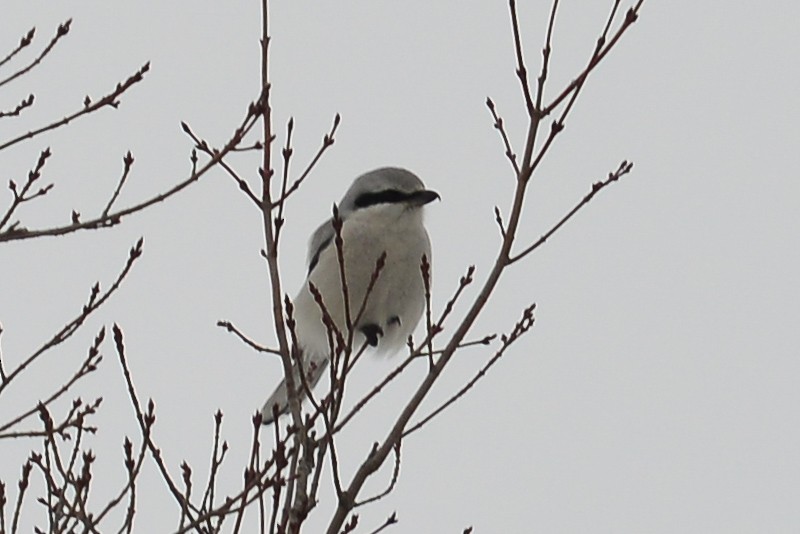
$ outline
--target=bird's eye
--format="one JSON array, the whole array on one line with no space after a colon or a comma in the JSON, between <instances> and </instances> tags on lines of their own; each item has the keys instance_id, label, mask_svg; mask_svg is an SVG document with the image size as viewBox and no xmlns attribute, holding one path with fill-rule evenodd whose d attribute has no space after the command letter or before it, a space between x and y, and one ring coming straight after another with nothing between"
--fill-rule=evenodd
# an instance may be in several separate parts
<instances>
[{"instance_id":1,"label":"bird's eye","mask_svg":"<svg viewBox=\"0 0 800 534\"><path fill-rule=\"evenodd\" d=\"M406 201L410 198L411 195L394 189L390 189L374 192L364 193L358 196L355 201L355 208L363 208L384 203L398 203Z\"/></svg>"}]
</instances>

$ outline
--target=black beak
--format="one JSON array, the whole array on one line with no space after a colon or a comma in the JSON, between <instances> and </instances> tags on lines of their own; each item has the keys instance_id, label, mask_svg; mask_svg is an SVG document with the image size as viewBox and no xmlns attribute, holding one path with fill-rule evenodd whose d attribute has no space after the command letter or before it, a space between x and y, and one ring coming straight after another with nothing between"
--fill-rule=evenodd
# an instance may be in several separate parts
<instances>
[{"instance_id":1,"label":"black beak","mask_svg":"<svg viewBox=\"0 0 800 534\"><path fill-rule=\"evenodd\" d=\"M440 200L440 196L437 192L430 190L421 190L413 193L410 200L413 205L421 206L427 204L435 200Z\"/></svg>"}]
</instances>

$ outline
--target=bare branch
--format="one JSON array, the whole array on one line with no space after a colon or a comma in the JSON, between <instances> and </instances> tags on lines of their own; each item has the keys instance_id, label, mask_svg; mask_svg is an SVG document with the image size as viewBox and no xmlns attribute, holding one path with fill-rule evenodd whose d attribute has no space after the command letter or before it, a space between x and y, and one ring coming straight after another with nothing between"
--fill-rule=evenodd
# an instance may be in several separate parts
<instances>
[{"instance_id":1,"label":"bare branch","mask_svg":"<svg viewBox=\"0 0 800 534\"><path fill-rule=\"evenodd\" d=\"M478 339L474 340L460 343L456 349L461 349L480 345L485 346L490 345L493 340L497 338L497 334L490 334ZM433 351L433 355L439 355L444 353L444 349L438 349ZM415 354L414 358L417 358L428 355L421 355Z\"/></svg>"},{"instance_id":2,"label":"bare branch","mask_svg":"<svg viewBox=\"0 0 800 534\"><path fill-rule=\"evenodd\" d=\"M49 147L40 152L36 165L29 173L26 181L21 190L18 191L18 185L11 179L8 186L13 196L12 202L5 214L0 220L0 232L9 221L15 210L23 203L45 195L52 189L53 184L49 184L41 187L37 190L30 190L41 177L42 171L51 153Z\"/></svg>"},{"instance_id":3,"label":"bare branch","mask_svg":"<svg viewBox=\"0 0 800 534\"><path fill-rule=\"evenodd\" d=\"M504 354L507 349L518 339L523 335L528 332L533 325L535 320L533 314L535 307L535 303L523 311L523 316L509 335L502 335L502 345L489 360L468 383L449 399L416 424L410 427L402 433L402 437L404 438L422 427L454 403L468 392L488 371Z\"/></svg>"},{"instance_id":4,"label":"bare branch","mask_svg":"<svg viewBox=\"0 0 800 534\"><path fill-rule=\"evenodd\" d=\"M335 115L331 129L324 137L321 145L317 152L298 179L296 179L285 193L279 199L275 205L280 205L293 194L310 174L324 153L334 142L334 136L341 120L339 113Z\"/></svg>"},{"instance_id":5,"label":"bare branch","mask_svg":"<svg viewBox=\"0 0 800 534\"><path fill-rule=\"evenodd\" d=\"M601 44L592 56L583 71L554 99L547 106L542 109L542 115L549 115L565 98L575 91L580 89L585 82L588 76L617 43L621 37L627 30L638 18L638 13L642 5L644 0L638 0L636 4L627 11L623 22L607 44L605 36L608 29L608 24L601 39L597 41ZM616 10L616 3L612 11L612 17Z\"/></svg>"},{"instance_id":6,"label":"bare branch","mask_svg":"<svg viewBox=\"0 0 800 534\"><path fill-rule=\"evenodd\" d=\"M237 337L243 342L255 350L259 352L274 354L280 356L281 353L278 350L263 346L257 343L242 333L236 326L229 322L224 320L217 321L217 326L224 328L229 332L233 333Z\"/></svg>"},{"instance_id":7,"label":"bare branch","mask_svg":"<svg viewBox=\"0 0 800 534\"><path fill-rule=\"evenodd\" d=\"M281 182L281 190L278 203L278 212L275 218L275 225L276 231L275 235L276 243L279 239L281 230L284 223L284 219L283 215L284 211L288 184L290 163L293 152L292 143L292 137L294 122L293 117L290 117L287 126L286 140L284 148L282 149L283 163L283 170Z\"/></svg>"},{"instance_id":8,"label":"bare branch","mask_svg":"<svg viewBox=\"0 0 800 534\"><path fill-rule=\"evenodd\" d=\"M32 230L13 227L4 231L0 232L0 242L34 238L45 236L55 236L68 234L81 230L106 228L114 226L120 223L123 217L136 213L165 200L176 194L200 179L203 175L218 164L224 156L240 143L243 138L255 125L260 104L250 104L247 114L230 139L222 149L214 151L214 156L204 165L200 169L193 168L190 176L170 189L132 206L85 222L74 222L67 226L38 230Z\"/></svg>"},{"instance_id":9,"label":"bare branch","mask_svg":"<svg viewBox=\"0 0 800 534\"><path fill-rule=\"evenodd\" d=\"M78 316L68 323L47 342L15 368L0 385L0 393L1 395L11 382L25 369L47 351L71 337L90 315L106 302L118 289L130 270L134 263L142 254L143 239L141 239L130 249L127 261L122 271L106 292L100 294L100 287L97 283L92 289L89 299Z\"/></svg>"},{"instance_id":10,"label":"bare branch","mask_svg":"<svg viewBox=\"0 0 800 534\"><path fill-rule=\"evenodd\" d=\"M398 523L398 518L397 520L396 512L393 512L386 520L381 526L371 532L370 534L378 534L383 531L390 526L394 525L394 524ZM353 516L356 517L358 516Z\"/></svg>"},{"instance_id":11,"label":"bare branch","mask_svg":"<svg viewBox=\"0 0 800 534\"><path fill-rule=\"evenodd\" d=\"M240 190L245 193L248 198L260 209L262 205L246 181L230 166L222 159L219 159L219 164L233 179L237 184ZM200 138L194 133L186 122L181 122L182 130L192 139L195 144L196 149L201 151L213 158L217 155L217 150L211 147L206 140ZM193 151L193 161L196 165L196 153ZM232 148L231 152L236 150L236 148Z\"/></svg>"},{"instance_id":12,"label":"bare branch","mask_svg":"<svg viewBox=\"0 0 800 534\"><path fill-rule=\"evenodd\" d=\"M13 517L12 524L10 532L13 533L18 532L18 525L22 506L25 494L29 486L29 479L32 468L32 458L34 458L34 454L32 453L31 458L22 466L22 474L18 486L18 495Z\"/></svg>"},{"instance_id":13,"label":"bare branch","mask_svg":"<svg viewBox=\"0 0 800 534\"><path fill-rule=\"evenodd\" d=\"M395 457L395 462L392 477L388 486L383 492L374 496L359 502L354 503L354 508L362 506L379 500L391 493L395 486L399 476L401 455L400 456L401 443L399 440L395 445L394 449Z\"/></svg>"},{"instance_id":14,"label":"bare branch","mask_svg":"<svg viewBox=\"0 0 800 534\"><path fill-rule=\"evenodd\" d=\"M16 116L19 116L23 110L32 106L35 98L33 94L29 94L28 97L24 98L13 110L9 111L0 111L0 118Z\"/></svg>"},{"instance_id":15,"label":"bare branch","mask_svg":"<svg viewBox=\"0 0 800 534\"><path fill-rule=\"evenodd\" d=\"M341 421L337 423L333 431L335 433L339 432L371 399L377 395L391 382L404 371L407 366L418 357L422 356L421 349L415 349L411 347L410 354L393 370L367 394L360 400L356 404L346 416ZM463 293L464 289L473 282L473 278L475 267L470 265L465 275L460 278L459 284L454 294L446 304L444 309L437 322L428 332L425 340L421 343L420 347L425 347L437 333L442 331L443 325L445 321L452 311L456 302L457 302Z\"/></svg>"},{"instance_id":16,"label":"bare branch","mask_svg":"<svg viewBox=\"0 0 800 534\"><path fill-rule=\"evenodd\" d=\"M495 217L495 221L499 228L501 238L505 239L506 234L506 230L503 222L502 215L498 206L494 206Z\"/></svg>"},{"instance_id":17,"label":"bare branch","mask_svg":"<svg viewBox=\"0 0 800 534\"><path fill-rule=\"evenodd\" d=\"M633 166L632 162L623 161L615 172L611 172L606 180L594 183L590 192L550 229L535 242L516 255L509 257L508 263L510 264L520 260L526 256L544 243L582 208L592 200L596 194L611 184L617 181L632 170Z\"/></svg>"},{"instance_id":18,"label":"bare branch","mask_svg":"<svg viewBox=\"0 0 800 534\"><path fill-rule=\"evenodd\" d=\"M43 50L30 64L3 80L0 80L0 87L27 73L39 64L52 50L59 40L69 33L72 18L59 25L54 36L48 44ZM34 30L33 28L26 36L21 39L19 46L0 63L1 66L33 40Z\"/></svg>"},{"instance_id":19,"label":"bare branch","mask_svg":"<svg viewBox=\"0 0 800 534\"><path fill-rule=\"evenodd\" d=\"M346 491L350 499L339 501L336 511L328 526L327 534L337 534L352 508L352 500L359 492L368 478L380 468L395 445L402 437L411 418L435 383L487 303L506 268L510 264L511 252L520 222L527 186L534 170L533 159L535 141L543 112L532 108L522 56L516 12L515 2L511 0L512 24L515 35L515 48L517 52L517 74L521 81L530 118L523 157L520 162L520 170L502 243L494 264L479 293L448 342L441 355L403 409L383 441L367 457L356 471ZM585 80L588 75L619 39L623 32L636 19L636 10L643 4L641 0L629 12L623 27L601 51L584 71L581 79ZM564 126L561 122L556 122L551 130L558 130ZM545 152L550 143L546 142L540 155ZM551 132L551 137L555 137L555 132Z\"/></svg>"},{"instance_id":20,"label":"bare branch","mask_svg":"<svg viewBox=\"0 0 800 534\"><path fill-rule=\"evenodd\" d=\"M45 400L40 402L36 406L21 414L4 424L0 426L0 439L7 437L18 437L2 433L40 411L40 405L48 406L65 393L72 388L73 385L83 377L96 370L102 360L102 356L99 352L99 347L104 339L105 333L105 328L101 328L89 349L88 354L78 369L71 378ZM3 382L7 381L3 374Z\"/></svg>"},{"instance_id":21,"label":"bare branch","mask_svg":"<svg viewBox=\"0 0 800 534\"><path fill-rule=\"evenodd\" d=\"M178 488L165 465L159 449L152 440L151 435L152 427L155 422L155 405L152 399L148 402L148 408L146 413L143 411L134 387L126 357L122 329L114 323L113 331L116 350L118 355L127 387L129 396L135 411L145 445L150 452L158 468L160 474L177 503L182 508L191 504L185 502L183 494Z\"/></svg>"},{"instance_id":22,"label":"bare branch","mask_svg":"<svg viewBox=\"0 0 800 534\"><path fill-rule=\"evenodd\" d=\"M101 218L107 218L110 210L118 197L120 192L126 181L134 161L134 158L129 150L123 158L123 173L117 186L111 198L102 213Z\"/></svg>"},{"instance_id":23,"label":"bare branch","mask_svg":"<svg viewBox=\"0 0 800 534\"><path fill-rule=\"evenodd\" d=\"M2 348L2 344L0 343L0 378L0 383L5 383L7 380L7 376L3 364ZM1 342L2 338L3 328L0 323L0 342Z\"/></svg>"},{"instance_id":24,"label":"bare branch","mask_svg":"<svg viewBox=\"0 0 800 534\"><path fill-rule=\"evenodd\" d=\"M503 120L499 115L496 110L494 102L489 98L487 96L486 104L490 111L494 120L493 126L497 129L501 136L505 149L505 155L510 162L515 172L515 176L519 176L520 170L517 161L517 157L513 150L505 128Z\"/></svg>"},{"instance_id":25,"label":"bare branch","mask_svg":"<svg viewBox=\"0 0 800 534\"><path fill-rule=\"evenodd\" d=\"M89 114L107 106L115 108L119 106L119 102L118 98L131 87L143 80L145 75L149 70L149 63L145 63L139 70L124 81L117 84L114 90L104 96L95 102L92 102L88 96L84 99L84 105L82 109L64 117L61 119L19 136L0 143L0 151L16 144L33 138L43 133L54 130L67 124L78 118Z\"/></svg>"},{"instance_id":26,"label":"bare branch","mask_svg":"<svg viewBox=\"0 0 800 534\"><path fill-rule=\"evenodd\" d=\"M22 50L31 44L35 35L35 27L32 27L27 33L21 37L18 45L4 58L0 62L0 67L1 67L11 60L14 57Z\"/></svg>"},{"instance_id":27,"label":"bare branch","mask_svg":"<svg viewBox=\"0 0 800 534\"><path fill-rule=\"evenodd\" d=\"M523 56L522 46L516 9L516 4L515 0L510 0L509 3L514 41L515 52L517 60L517 66L516 73L521 85L528 114L531 118L534 114L535 110L527 76L527 70Z\"/></svg>"},{"instance_id":28,"label":"bare branch","mask_svg":"<svg viewBox=\"0 0 800 534\"><path fill-rule=\"evenodd\" d=\"M542 61L541 70L537 80L536 107L536 111L541 111L541 107L544 94L544 88L547 78L549 69L549 65L552 49L551 44L554 24L559 1L553 0L544 46L542 50Z\"/></svg>"},{"instance_id":29,"label":"bare branch","mask_svg":"<svg viewBox=\"0 0 800 534\"><path fill-rule=\"evenodd\" d=\"M217 474L228 450L227 442L225 440L220 446L220 434L223 415L219 409L215 415L214 440L213 448L211 458L211 464L207 486L200 507L201 511L208 512L214 508ZM279 439L275 441L279 444Z\"/></svg>"}]
</instances>

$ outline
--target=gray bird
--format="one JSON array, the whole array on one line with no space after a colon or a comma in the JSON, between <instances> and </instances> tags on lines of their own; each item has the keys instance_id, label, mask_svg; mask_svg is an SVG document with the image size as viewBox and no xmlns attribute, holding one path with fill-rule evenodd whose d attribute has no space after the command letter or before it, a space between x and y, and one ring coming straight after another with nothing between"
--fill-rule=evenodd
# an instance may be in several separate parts
<instances>
[{"instance_id":1,"label":"gray bird","mask_svg":"<svg viewBox=\"0 0 800 534\"><path fill-rule=\"evenodd\" d=\"M391 353L400 349L418 324L425 307L424 287L420 266L424 254L431 262L430 240L423 223L423 206L440 197L436 192L428 190L417 176L404 169L387 167L374 170L356 178L341 200L339 210L341 219L345 270L348 289L351 319L355 319L363 301L378 258L386 252L385 264L368 299L362 316L353 327L355 349L365 342L381 352ZM309 243L307 280L293 302L297 337L309 385L313 387L323 375L330 356L328 333L322 321L322 313L309 289L309 281L318 288L328 312L343 336L347 336L344 301L332 219L328 219L314 232ZM265 424L273 423L273 407L277 405L279 414L288 410L288 394L285 378L263 405L262 420ZM299 373L295 367L295 385L300 388Z\"/></svg>"}]
</instances>

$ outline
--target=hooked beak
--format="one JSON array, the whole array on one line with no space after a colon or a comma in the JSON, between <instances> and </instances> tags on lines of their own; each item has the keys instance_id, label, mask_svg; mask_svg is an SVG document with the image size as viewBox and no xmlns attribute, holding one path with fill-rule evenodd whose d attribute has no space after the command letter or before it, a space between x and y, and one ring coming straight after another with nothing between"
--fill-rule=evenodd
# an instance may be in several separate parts
<instances>
[{"instance_id":1,"label":"hooked beak","mask_svg":"<svg viewBox=\"0 0 800 534\"><path fill-rule=\"evenodd\" d=\"M440 196L437 192L430 190L422 190L414 193L410 199L411 204L418 206L422 206L431 202L435 200L440 200Z\"/></svg>"}]
</instances>

